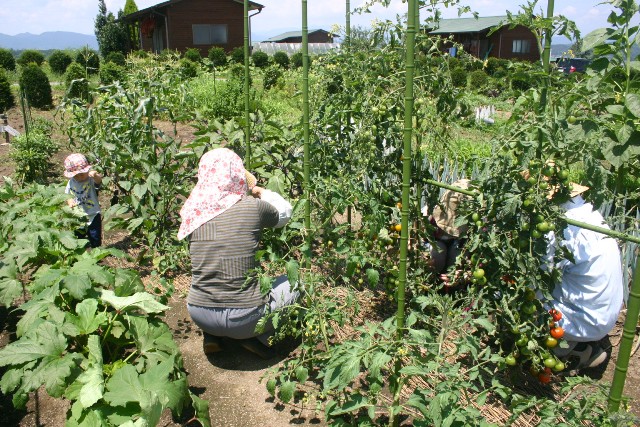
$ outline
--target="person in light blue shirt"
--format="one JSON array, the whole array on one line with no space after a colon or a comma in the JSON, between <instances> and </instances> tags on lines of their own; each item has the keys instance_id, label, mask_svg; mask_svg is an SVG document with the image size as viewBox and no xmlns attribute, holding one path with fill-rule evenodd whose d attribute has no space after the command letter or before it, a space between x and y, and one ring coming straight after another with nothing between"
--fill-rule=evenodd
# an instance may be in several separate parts
<instances>
[{"instance_id":1,"label":"person in light blue shirt","mask_svg":"<svg viewBox=\"0 0 640 427\"><path fill-rule=\"evenodd\" d=\"M569 250L574 260L562 259L554 266L562 271L562 278L552 292L553 299L547 302L548 307L559 311L563 317L556 323L564 329L564 338L569 345L568 349L556 348L556 356L579 359L575 368L593 368L603 363L608 356L596 342L607 336L615 325L623 302L623 286L620 250L616 241L609 236L569 224L563 231L560 245ZM560 206L565 210L567 218L601 227L608 228L601 214L582 198L581 192L587 191L587 187L574 185L571 199ZM554 259L556 235L552 232L548 234L549 242L549 259Z\"/></svg>"}]
</instances>

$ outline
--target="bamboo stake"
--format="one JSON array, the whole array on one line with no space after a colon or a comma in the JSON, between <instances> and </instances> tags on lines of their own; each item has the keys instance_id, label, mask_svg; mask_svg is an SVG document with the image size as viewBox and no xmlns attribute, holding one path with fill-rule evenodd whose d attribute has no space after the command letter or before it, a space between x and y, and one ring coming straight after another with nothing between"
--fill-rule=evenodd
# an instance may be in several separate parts
<instances>
[{"instance_id":1,"label":"bamboo stake","mask_svg":"<svg viewBox=\"0 0 640 427\"><path fill-rule=\"evenodd\" d=\"M251 163L250 129L250 112L249 108L250 100L250 86L249 82L250 78L249 67L249 21L248 12L249 8L248 4L248 0L244 0L244 77L244 104L245 109L244 113L245 119L244 134L245 132L245 144L246 150L244 162L249 168Z\"/></svg>"},{"instance_id":2,"label":"bamboo stake","mask_svg":"<svg viewBox=\"0 0 640 427\"><path fill-rule=\"evenodd\" d=\"M312 244L311 221L310 182L310 166L309 127L310 123L309 102L309 64L308 41L307 10L307 0L302 0L302 45L303 67L303 128L304 150L303 168L304 178L304 192L306 196L305 205L305 219L306 239L305 262L306 267L310 268L311 264Z\"/></svg>"}]
</instances>

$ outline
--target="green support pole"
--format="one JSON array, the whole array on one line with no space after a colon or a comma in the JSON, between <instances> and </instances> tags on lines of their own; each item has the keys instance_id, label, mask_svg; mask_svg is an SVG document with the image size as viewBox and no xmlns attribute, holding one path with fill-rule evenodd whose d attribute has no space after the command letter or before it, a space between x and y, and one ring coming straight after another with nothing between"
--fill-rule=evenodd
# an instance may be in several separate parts
<instances>
[{"instance_id":1,"label":"green support pole","mask_svg":"<svg viewBox=\"0 0 640 427\"><path fill-rule=\"evenodd\" d=\"M550 55L552 39L552 30L548 29L544 33L544 43L542 55L542 61L544 73L543 83L541 91L539 110L540 113L545 112L547 105L547 100L549 84L550 62ZM541 130L538 133L538 148L536 154L536 158L541 159L542 157L544 135ZM548 0L547 15L549 19L553 18L554 4L554 0Z\"/></svg>"},{"instance_id":2,"label":"green support pole","mask_svg":"<svg viewBox=\"0 0 640 427\"><path fill-rule=\"evenodd\" d=\"M250 112L249 108L250 100L250 86L249 82L250 78L249 69L249 23L248 12L249 8L248 4L248 0L244 0L244 65L245 69L244 76L244 87L245 127L245 144L246 150L244 162L250 168L251 158L250 131Z\"/></svg>"},{"instance_id":3,"label":"green support pole","mask_svg":"<svg viewBox=\"0 0 640 427\"><path fill-rule=\"evenodd\" d=\"M304 192L306 196L305 207L305 224L307 244L305 262L305 267L310 268L311 262L312 245L311 220L310 183L310 168L309 127L310 123L309 104L309 64L308 41L307 10L307 0L302 0L302 44L303 66L303 127L304 149L303 169L304 177Z\"/></svg>"},{"instance_id":4,"label":"green support pole","mask_svg":"<svg viewBox=\"0 0 640 427\"><path fill-rule=\"evenodd\" d=\"M631 287L629 299L627 306L627 312L623 330L622 339L620 345L613 379L610 391L608 404L609 408L609 412L617 412L620 406L622 395L627 374L630 357L636 330L638 324L640 313L640 255L636 259L636 265Z\"/></svg>"},{"instance_id":5,"label":"green support pole","mask_svg":"<svg viewBox=\"0 0 640 427\"><path fill-rule=\"evenodd\" d=\"M351 12L350 11L350 0L346 0L346 11L345 38L345 46L347 50L350 50L351 44L351 35L350 16Z\"/></svg>"}]
</instances>

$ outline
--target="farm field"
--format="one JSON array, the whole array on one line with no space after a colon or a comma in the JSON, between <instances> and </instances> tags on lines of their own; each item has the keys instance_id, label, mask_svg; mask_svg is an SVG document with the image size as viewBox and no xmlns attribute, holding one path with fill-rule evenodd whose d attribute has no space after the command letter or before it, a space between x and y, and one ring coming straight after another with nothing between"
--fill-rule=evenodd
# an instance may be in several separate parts
<instances>
[{"instance_id":1,"label":"farm field","mask_svg":"<svg viewBox=\"0 0 640 427\"><path fill-rule=\"evenodd\" d=\"M0 146L0 312L3 328L0 334L0 409L10 425L237 425L428 426L637 425L640 415L640 357L637 321L626 324L634 336L620 411L606 409L618 354L627 310L633 311L633 293L613 329L599 343L609 357L600 367L578 371L555 351L566 348L562 315L547 306L562 272L558 266L574 258L554 237L571 224L561 208L579 184L589 186L587 197L602 213L621 252L623 288L627 291L634 275L640 217L640 174L637 154L640 74L628 55L639 28L628 26L638 4L624 2L611 29L588 35L582 42L595 56L587 73L559 74L544 59L541 64L445 55L442 40L412 31L411 22L379 25L354 49L299 59L253 55L248 82L244 66L228 58L214 67L210 58L186 58L175 52L130 54L123 66L109 62L73 80L57 76L51 100L36 108L41 92L29 92L23 75L47 76L33 63L8 74L25 92L8 112L9 124L23 134ZM276 356L264 361L233 345L207 359L202 350L202 335L185 309L191 269L187 244L176 237L180 209L193 187L200 157L221 145L237 152L261 185L284 196L293 206L293 219L282 229L265 230L257 255L261 268L254 275L265 289L282 273L300 288L301 298L285 310L267 313L259 325L273 324ZM65 203L62 162L71 152L82 152L105 178L100 195L105 235L102 246L88 251L74 233L85 215ZM445 188L468 177L469 188L453 188L460 197L454 226L464 229L453 264L441 272L434 270L429 248L437 241L436 217ZM512 18L532 27L547 25L525 13ZM557 32L572 28L556 21Z\"/></svg>"}]
</instances>

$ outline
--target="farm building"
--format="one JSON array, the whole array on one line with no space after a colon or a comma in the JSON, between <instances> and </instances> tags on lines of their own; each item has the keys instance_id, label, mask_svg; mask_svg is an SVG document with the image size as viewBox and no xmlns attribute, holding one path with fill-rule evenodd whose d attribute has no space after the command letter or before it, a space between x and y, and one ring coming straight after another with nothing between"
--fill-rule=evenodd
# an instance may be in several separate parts
<instances>
[{"instance_id":1,"label":"farm building","mask_svg":"<svg viewBox=\"0 0 640 427\"><path fill-rule=\"evenodd\" d=\"M263 43L302 43L302 31L291 31L270 38L263 41ZM328 31L321 29L308 30L308 43L333 43L333 36Z\"/></svg>"},{"instance_id":2,"label":"farm building","mask_svg":"<svg viewBox=\"0 0 640 427\"><path fill-rule=\"evenodd\" d=\"M440 20L437 28L432 29L429 33L443 37L451 37L452 41L461 46L464 51L482 60L491 57L532 61L539 61L540 55L535 35L525 26L518 25L511 29L507 22L507 16L495 16L491 17L444 19ZM451 53L455 55L456 49L452 43L449 47ZM489 35L490 30L499 25L499 30Z\"/></svg>"},{"instance_id":3,"label":"farm building","mask_svg":"<svg viewBox=\"0 0 640 427\"><path fill-rule=\"evenodd\" d=\"M126 22L139 28L138 48L155 52L159 52L165 49L177 50L182 52L190 48L198 48L203 56L207 55L209 49L214 46L221 47L228 51L244 45L244 2L240 0L169 0L141 10L123 17ZM249 2L250 17L261 12L264 6L254 2Z\"/></svg>"}]
</instances>

